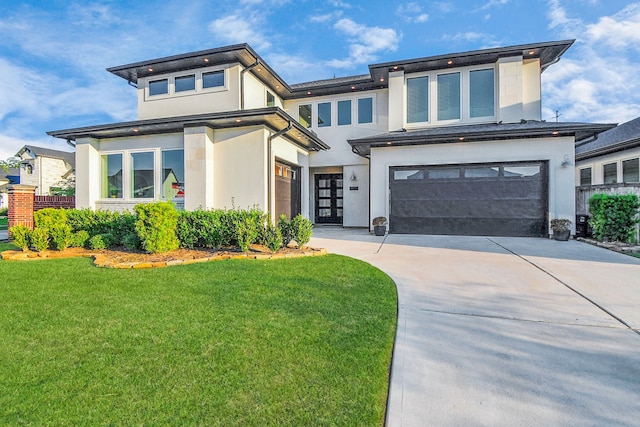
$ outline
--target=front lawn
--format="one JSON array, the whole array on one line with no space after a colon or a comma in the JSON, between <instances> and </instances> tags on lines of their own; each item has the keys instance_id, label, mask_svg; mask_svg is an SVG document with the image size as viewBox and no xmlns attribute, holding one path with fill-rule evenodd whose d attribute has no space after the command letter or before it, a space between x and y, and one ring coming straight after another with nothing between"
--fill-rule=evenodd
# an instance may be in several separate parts
<instances>
[{"instance_id":1,"label":"front lawn","mask_svg":"<svg viewBox=\"0 0 640 427\"><path fill-rule=\"evenodd\" d=\"M261 261L233 260L151 270L116 270L95 268L89 259L67 259L40 261L0 261L0 425L291 425L383 426L391 355L396 323L396 295L393 283L385 274L365 263L336 255L317 257ZM0 244L0 250L12 249L10 244Z\"/></svg>"},{"instance_id":2,"label":"front lawn","mask_svg":"<svg viewBox=\"0 0 640 427\"><path fill-rule=\"evenodd\" d=\"M8 218L4 217L0 217L0 230L6 230L8 227Z\"/></svg>"}]
</instances>

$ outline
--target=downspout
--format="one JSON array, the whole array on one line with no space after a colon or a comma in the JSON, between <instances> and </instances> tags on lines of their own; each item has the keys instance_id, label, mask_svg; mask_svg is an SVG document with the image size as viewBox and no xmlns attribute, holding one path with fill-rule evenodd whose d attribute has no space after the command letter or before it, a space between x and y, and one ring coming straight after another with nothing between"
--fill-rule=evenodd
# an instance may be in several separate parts
<instances>
[{"instance_id":1,"label":"downspout","mask_svg":"<svg viewBox=\"0 0 640 427\"><path fill-rule=\"evenodd\" d=\"M256 59L255 63L252 64L246 67L242 70L241 69L240 82L240 110L244 110L244 97L245 99L244 92L244 74L259 65L260 61Z\"/></svg>"},{"instance_id":2,"label":"downspout","mask_svg":"<svg viewBox=\"0 0 640 427\"><path fill-rule=\"evenodd\" d=\"M269 136L267 140L267 153L268 157L267 178L267 211L271 215L273 215L272 206L272 185L273 179L272 156L272 143L273 139L277 138L285 134L291 130L293 126L291 121L288 121L288 126L285 128Z\"/></svg>"}]
</instances>

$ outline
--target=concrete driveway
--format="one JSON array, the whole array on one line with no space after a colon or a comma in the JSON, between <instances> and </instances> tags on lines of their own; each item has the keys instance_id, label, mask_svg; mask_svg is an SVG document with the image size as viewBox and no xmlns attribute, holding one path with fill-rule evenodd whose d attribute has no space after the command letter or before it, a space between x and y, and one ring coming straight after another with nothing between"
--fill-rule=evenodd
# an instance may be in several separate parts
<instances>
[{"instance_id":1,"label":"concrete driveway","mask_svg":"<svg viewBox=\"0 0 640 427\"><path fill-rule=\"evenodd\" d=\"M546 239L481 237L396 235L376 237L363 230L317 227L311 245L364 260L385 271L396 281L399 298L399 321L392 369L387 426L640 426L640 260L575 241L561 242Z\"/></svg>"}]
</instances>

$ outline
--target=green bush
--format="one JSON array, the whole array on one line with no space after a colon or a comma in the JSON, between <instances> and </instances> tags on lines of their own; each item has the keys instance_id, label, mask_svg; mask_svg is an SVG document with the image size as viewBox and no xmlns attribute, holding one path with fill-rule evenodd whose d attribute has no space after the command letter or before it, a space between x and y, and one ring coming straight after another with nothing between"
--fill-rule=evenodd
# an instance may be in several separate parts
<instances>
[{"instance_id":1,"label":"green bush","mask_svg":"<svg viewBox=\"0 0 640 427\"><path fill-rule=\"evenodd\" d=\"M312 234L313 225L309 219L303 217L301 214L299 214L291 220L291 226L292 230L293 238L297 243L300 249L304 246L310 241Z\"/></svg>"},{"instance_id":2,"label":"green bush","mask_svg":"<svg viewBox=\"0 0 640 427\"><path fill-rule=\"evenodd\" d=\"M38 228L40 227L34 229L31 233L30 239L31 245L35 250L39 252L43 251L49 247L49 236L45 228Z\"/></svg>"},{"instance_id":3,"label":"green bush","mask_svg":"<svg viewBox=\"0 0 640 427\"><path fill-rule=\"evenodd\" d=\"M282 235L279 227L275 226L268 216L264 225L262 234L261 238L261 242L273 252L275 252L282 247Z\"/></svg>"},{"instance_id":4,"label":"green bush","mask_svg":"<svg viewBox=\"0 0 640 427\"><path fill-rule=\"evenodd\" d=\"M73 234L73 242L72 246L75 247L85 247L90 238L90 237L89 233L85 230L80 230L74 233Z\"/></svg>"},{"instance_id":5,"label":"green bush","mask_svg":"<svg viewBox=\"0 0 640 427\"><path fill-rule=\"evenodd\" d=\"M255 215L254 211L235 211L234 219L235 237L237 244L243 252L247 252L251 244L255 243L260 233L261 224L260 220L263 214Z\"/></svg>"},{"instance_id":6,"label":"green bush","mask_svg":"<svg viewBox=\"0 0 640 427\"><path fill-rule=\"evenodd\" d=\"M89 239L89 245L92 249L96 250L107 249L111 247L114 243L115 239L113 235L109 233L99 234L94 236Z\"/></svg>"},{"instance_id":7,"label":"green bush","mask_svg":"<svg viewBox=\"0 0 640 427\"><path fill-rule=\"evenodd\" d=\"M594 194L589 200L591 217L589 222L593 229L593 234L598 240L602 240L628 242L632 240L634 236L635 225L639 223L638 216L639 203L637 196L632 194L624 195L609 195L608 194Z\"/></svg>"},{"instance_id":8,"label":"green bush","mask_svg":"<svg viewBox=\"0 0 640 427\"><path fill-rule=\"evenodd\" d=\"M10 228L9 231L13 240L13 243L24 251L26 251L29 249L31 236L31 229L23 225L18 225Z\"/></svg>"},{"instance_id":9,"label":"green bush","mask_svg":"<svg viewBox=\"0 0 640 427\"><path fill-rule=\"evenodd\" d=\"M136 233L130 233L126 235L125 235L123 239L122 238L122 243L127 249L132 250L137 250L141 248L141 241L139 237Z\"/></svg>"},{"instance_id":10,"label":"green bush","mask_svg":"<svg viewBox=\"0 0 640 427\"><path fill-rule=\"evenodd\" d=\"M0 217L4 217L8 216L8 207L4 207L6 208L0 208Z\"/></svg>"},{"instance_id":11,"label":"green bush","mask_svg":"<svg viewBox=\"0 0 640 427\"><path fill-rule=\"evenodd\" d=\"M153 253L159 253L174 250L179 247L179 242L176 236L178 213L172 203L167 201L144 204L139 204L134 207L137 214L137 219L135 225L136 232L142 243L142 248L147 251Z\"/></svg>"},{"instance_id":12,"label":"green bush","mask_svg":"<svg viewBox=\"0 0 640 427\"><path fill-rule=\"evenodd\" d=\"M107 211L94 211L90 209L73 209L67 211L67 223L71 226L73 233L83 229L88 232L91 237L100 234L111 234L114 238L116 244L124 244L123 240L126 235L137 232L135 230L136 215L128 212L123 213Z\"/></svg>"},{"instance_id":13,"label":"green bush","mask_svg":"<svg viewBox=\"0 0 640 427\"><path fill-rule=\"evenodd\" d=\"M66 212L64 209L47 208L34 212L35 229L42 229L49 237L51 247L62 251L73 244L73 234L71 226L68 224Z\"/></svg>"},{"instance_id":14,"label":"green bush","mask_svg":"<svg viewBox=\"0 0 640 427\"><path fill-rule=\"evenodd\" d=\"M282 238L282 247L287 247L294 237L292 222L283 214L279 217L277 226L280 231Z\"/></svg>"},{"instance_id":15,"label":"green bush","mask_svg":"<svg viewBox=\"0 0 640 427\"><path fill-rule=\"evenodd\" d=\"M195 211L183 211L179 212L176 234L181 245L179 246L192 249L200 247L203 248L216 248L220 247L222 242L221 223L221 217L225 211L219 210L214 210L208 211L199 209Z\"/></svg>"}]
</instances>

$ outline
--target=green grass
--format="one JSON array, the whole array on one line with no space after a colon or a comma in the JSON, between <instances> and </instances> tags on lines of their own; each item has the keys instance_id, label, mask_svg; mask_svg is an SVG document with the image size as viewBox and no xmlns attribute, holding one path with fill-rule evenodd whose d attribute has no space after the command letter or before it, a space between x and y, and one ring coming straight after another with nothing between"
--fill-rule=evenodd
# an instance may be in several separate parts
<instances>
[{"instance_id":1,"label":"green grass","mask_svg":"<svg viewBox=\"0 0 640 427\"><path fill-rule=\"evenodd\" d=\"M330 256L264 261L235 260L149 270L116 270L95 268L87 258L38 261L0 261L0 425L216 425L223 426L308 425L383 426L391 355L396 323L396 295L393 283L385 274L365 263L345 257ZM0 244L0 251L12 248L7 244Z\"/></svg>"},{"instance_id":2,"label":"green grass","mask_svg":"<svg viewBox=\"0 0 640 427\"><path fill-rule=\"evenodd\" d=\"M8 228L8 218L0 218L0 230L4 230Z\"/></svg>"}]
</instances>

